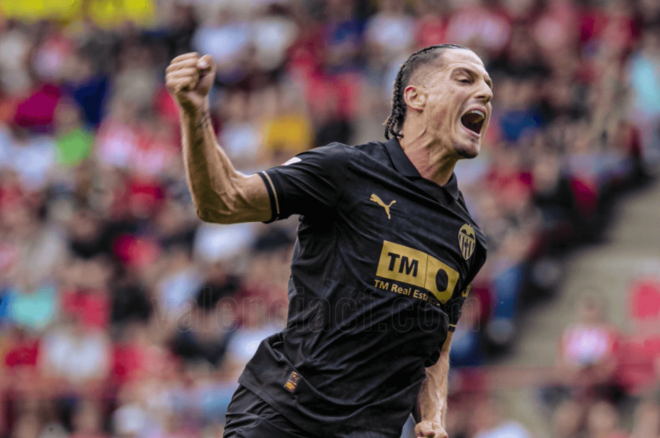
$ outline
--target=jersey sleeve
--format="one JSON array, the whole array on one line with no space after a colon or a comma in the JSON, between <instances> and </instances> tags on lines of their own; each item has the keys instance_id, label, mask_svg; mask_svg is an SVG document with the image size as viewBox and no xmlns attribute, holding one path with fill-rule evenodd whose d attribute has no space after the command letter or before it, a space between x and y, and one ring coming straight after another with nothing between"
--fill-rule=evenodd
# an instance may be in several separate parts
<instances>
[{"instance_id":1,"label":"jersey sleeve","mask_svg":"<svg viewBox=\"0 0 660 438\"><path fill-rule=\"evenodd\" d=\"M259 173L267 188L271 206L272 217L268 222L287 218L293 214L310 215L321 215L336 207L342 193L346 179L347 167L347 157L346 146L341 144L331 144L302 153L283 164Z\"/></svg>"}]
</instances>

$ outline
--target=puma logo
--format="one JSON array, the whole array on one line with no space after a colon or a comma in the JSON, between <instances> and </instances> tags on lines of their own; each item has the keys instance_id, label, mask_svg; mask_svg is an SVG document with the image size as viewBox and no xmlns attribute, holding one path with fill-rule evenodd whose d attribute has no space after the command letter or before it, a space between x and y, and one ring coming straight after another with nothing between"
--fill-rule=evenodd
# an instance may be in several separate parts
<instances>
[{"instance_id":1,"label":"puma logo","mask_svg":"<svg viewBox=\"0 0 660 438\"><path fill-rule=\"evenodd\" d=\"M390 208L395 202L396 204L396 200L391 201L389 205L386 205L380 198L380 197L375 194L371 194L370 201L374 202L384 208L387 215L388 219L391 219L390 212Z\"/></svg>"}]
</instances>

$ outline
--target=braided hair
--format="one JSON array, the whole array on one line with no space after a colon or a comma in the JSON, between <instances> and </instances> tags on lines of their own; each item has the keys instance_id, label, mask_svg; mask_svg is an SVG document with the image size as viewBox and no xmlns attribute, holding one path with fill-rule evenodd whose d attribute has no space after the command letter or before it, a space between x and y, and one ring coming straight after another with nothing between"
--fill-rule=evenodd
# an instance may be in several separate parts
<instances>
[{"instance_id":1,"label":"braided hair","mask_svg":"<svg viewBox=\"0 0 660 438\"><path fill-rule=\"evenodd\" d=\"M385 135L386 139L390 139L390 135L396 138L403 138L401 131L406 115L406 105L403 94L405 89L409 84L410 79L420 66L426 65L436 60L446 51L452 49L461 49L470 50L465 47L454 44L441 44L427 47L412 54L403 64L399 70L395 80L393 90L392 107L391 112L385 123Z\"/></svg>"}]
</instances>

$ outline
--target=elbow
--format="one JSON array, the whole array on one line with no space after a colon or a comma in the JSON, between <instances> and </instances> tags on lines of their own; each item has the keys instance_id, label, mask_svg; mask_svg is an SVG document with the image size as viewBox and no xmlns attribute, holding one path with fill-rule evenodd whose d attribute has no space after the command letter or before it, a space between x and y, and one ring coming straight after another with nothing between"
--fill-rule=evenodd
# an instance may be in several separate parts
<instances>
[{"instance_id":1,"label":"elbow","mask_svg":"<svg viewBox=\"0 0 660 438\"><path fill-rule=\"evenodd\" d=\"M215 216L208 210L198 207L196 209L197 216L202 222L209 223L216 223Z\"/></svg>"},{"instance_id":2,"label":"elbow","mask_svg":"<svg viewBox=\"0 0 660 438\"><path fill-rule=\"evenodd\" d=\"M204 206L198 205L196 209L197 216L201 221L206 223L221 224L232 224L237 222L235 217L232 213L227 210L215 208L211 208Z\"/></svg>"},{"instance_id":3,"label":"elbow","mask_svg":"<svg viewBox=\"0 0 660 438\"><path fill-rule=\"evenodd\" d=\"M196 196L193 193L193 200L195 205L198 218L202 221L207 223L224 224L232 224L241 222L242 205L238 196L232 192L228 193L226 192L220 193L214 190L210 196L207 192L206 196Z\"/></svg>"},{"instance_id":4,"label":"elbow","mask_svg":"<svg viewBox=\"0 0 660 438\"><path fill-rule=\"evenodd\" d=\"M225 212L220 212L216 210L211 210L203 208L197 208L196 212L198 217L201 221L206 223L221 224L231 224L236 223L236 219L232 215Z\"/></svg>"}]
</instances>

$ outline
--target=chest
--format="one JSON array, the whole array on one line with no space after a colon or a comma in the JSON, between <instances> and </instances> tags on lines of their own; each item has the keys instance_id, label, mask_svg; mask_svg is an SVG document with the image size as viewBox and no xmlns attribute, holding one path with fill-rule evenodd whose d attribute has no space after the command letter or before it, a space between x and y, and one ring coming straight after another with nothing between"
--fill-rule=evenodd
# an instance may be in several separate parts
<instances>
[{"instance_id":1,"label":"chest","mask_svg":"<svg viewBox=\"0 0 660 438\"><path fill-rule=\"evenodd\" d=\"M347 253L363 277L375 287L435 303L445 304L456 293L465 288L478 245L478 230L460 202L450 195L434 197L410 185L380 183L360 183L352 191L344 209L339 214L336 225L343 248L351 249Z\"/></svg>"}]
</instances>

